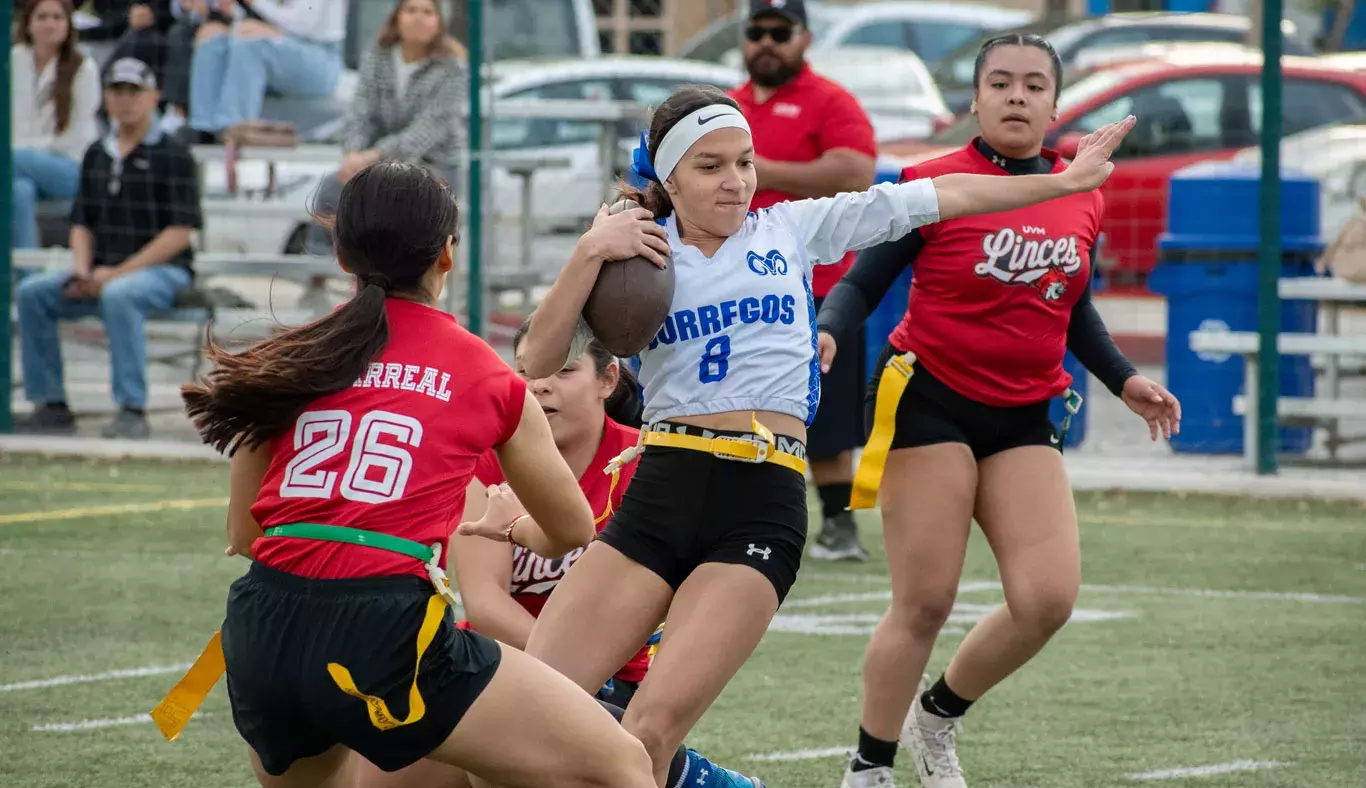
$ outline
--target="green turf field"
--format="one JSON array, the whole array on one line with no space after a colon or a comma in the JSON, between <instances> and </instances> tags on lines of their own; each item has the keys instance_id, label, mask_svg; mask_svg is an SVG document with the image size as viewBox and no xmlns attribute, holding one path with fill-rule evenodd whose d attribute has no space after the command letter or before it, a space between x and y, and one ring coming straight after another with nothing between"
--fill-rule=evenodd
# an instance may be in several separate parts
<instances>
[{"instance_id":1,"label":"green turf field","mask_svg":"<svg viewBox=\"0 0 1366 788\"><path fill-rule=\"evenodd\" d=\"M972 710L959 752L972 787L1169 785L1346 788L1366 785L1366 513L1361 505L1177 497L1080 495L1086 581L1076 616L1040 658ZM179 741L167 744L145 717L220 623L226 586L247 564L222 556L226 465L0 459L0 786L29 788L242 787L254 785L220 684ZM695 731L689 742L718 761L763 777L771 788L837 788L844 762L834 751L855 741L865 634L885 604L887 586L874 513L863 520L875 557L868 565L826 565L810 561L768 638ZM961 633L1001 599L989 554L980 538L974 542L952 627ZM1284 764L1197 777L1136 780L1133 775L1239 762ZM931 664L938 672L961 635L946 635ZM902 788L915 784L904 755L897 767Z\"/></svg>"}]
</instances>

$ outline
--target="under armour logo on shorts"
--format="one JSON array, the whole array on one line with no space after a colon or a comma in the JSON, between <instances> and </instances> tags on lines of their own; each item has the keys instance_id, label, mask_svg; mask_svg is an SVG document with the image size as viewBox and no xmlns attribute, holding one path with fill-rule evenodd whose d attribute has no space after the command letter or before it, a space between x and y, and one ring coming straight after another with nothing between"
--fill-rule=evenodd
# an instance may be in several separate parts
<instances>
[{"instance_id":1,"label":"under armour logo on shorts","mask_svg":"<svg viewBox=\"0 0 1366 788\"><path fill-rule=\"evenodd\" d=\"M760 556L763 560L768 561L771 553L771 548L767 547L759 548L756 544L750 543L746 552L747 556L752 556L756 555Z\"/></svg>"}]
</instances>

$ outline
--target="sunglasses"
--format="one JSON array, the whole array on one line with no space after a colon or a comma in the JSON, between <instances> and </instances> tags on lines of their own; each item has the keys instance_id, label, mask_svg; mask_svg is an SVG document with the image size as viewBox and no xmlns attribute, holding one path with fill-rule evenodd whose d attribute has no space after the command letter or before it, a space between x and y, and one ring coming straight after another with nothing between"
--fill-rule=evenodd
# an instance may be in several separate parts
<instances>
[{"instance_id":1,"label":"sunglasses","mask_svg":"<svg viewBox=\"0 0 1366 788\"><path fill-rule=\"evenodd\" d=\"M745 38L754 43L760 43L767 35L777 44L787 44L793 37L795 29L791 26L779 26L775 27L767 26L753 25L745 28Z\"/></svg>"}]
</instances>

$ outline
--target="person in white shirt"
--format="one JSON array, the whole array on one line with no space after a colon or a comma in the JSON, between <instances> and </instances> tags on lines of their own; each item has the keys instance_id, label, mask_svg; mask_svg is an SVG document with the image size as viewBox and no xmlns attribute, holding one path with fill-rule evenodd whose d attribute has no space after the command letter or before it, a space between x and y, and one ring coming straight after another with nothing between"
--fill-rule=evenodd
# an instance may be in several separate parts
<instances>
[{"instance_id":1,"label":"person in white shirt","mask_svg":"<svg viewBox=\"0 0 1366 788\"><path fill-rule=\"evenodd\" d=\"M650 751L661 786L673 751L756 647L797 576L807 531L804 439L820 400L820 367L811 282L813 266L838 262L846 252L894 240L929 222L1023 207L1101 186L1113 168L1108 158L1132 125L1131 119L1104 128L1084 141L1071 167L1059 174L1000 177L954 174L748 210L756 187L754 148L748 124L734 101L715 88L690 86L679 89L657 109L633 168L650 182L640 208L610 215L604 206L534 315L525 342L522 366L531 377L550 375L563 366L597 275L606 262L640 255L674 269L675 287L670 313L641 358L645 418L637 470L619 510L552 595L530 634L526 651L593 693L666 618L663 641L645 681L622 722ZM759 785L758 781L735 774L727 786ZM502 533L490 527L484 535L499 540Z\"/></svg>"},{"instance_id":2,"label":"person in white shirt","mask_svg":"<svg viewBox=\"0 0 1366 788\"><path fill-rule=\"evenodd\" d=\"M75 196L79 183L81 161L86 150L99 136L96 115L101 97L97 65L76 48L77 34L72 21L74 11L70 0L28 0L17 26L16 42L11 51L13 143L13 204L11 222L13 248L35 248L40 243L35 209L39 200L69 200Z\"/></svg>"},{"instance_id":3,"label":"person in white shirt","mask_svg":"<svg viewBox=\"0 0 1366 788\"><path fill-rule=\"evenodd\" d=\"M342 47L345 38L348 0L203 0L194 5L209 7L223 17L231 19L240 5L246 17L231 26L215 20L199 26L191 67L189 128L214 136L238 123L259 119L267 89L291 97L321 97L333 94L344 66Z\"/></svg>"}]
</instances>

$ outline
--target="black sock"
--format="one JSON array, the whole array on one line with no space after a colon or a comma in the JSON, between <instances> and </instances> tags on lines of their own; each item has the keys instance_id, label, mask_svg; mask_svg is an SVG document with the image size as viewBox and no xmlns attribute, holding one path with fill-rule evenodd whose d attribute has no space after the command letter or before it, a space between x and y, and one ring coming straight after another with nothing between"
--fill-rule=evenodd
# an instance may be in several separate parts
<instances>
[{"instance_id":1,"label":"black sock","mask_svg":"<svg viewBox=\"0 0 1366 788\"><path fill-rule=\"evenodd\" d=\"M124 406L123 409L129 412L138 416L145 417L146 413L144 408L139 408L128 406Z\"/></svg>"},{"instance_id":2,"label":"black sock","mask_svg":"<svg viewBox=\"0 0 1366 788\"><path fill-rule=\"evenodd\" d=\"M671 761L666 782L666 788L673 788L678 785L682 778L686 769L688 760L687 749L684 745L680 745Z\"/></svg>"},{"instance_id":3,"label":"black sock","mask_svg":"<svg viewBox=\"0 0 1366 788\"><path fill-rule=\"evenodd\" d=\"M868 733L860 726L859 733L857 754L851 765L851 770L857 772L873 768L893 766L898 744L895 740L891 741L885 741L877 738Z\"/></svg>"},{"instance_id":4,"label":"black sock","mask_svg":"<svg viewBox=\"0 0 1366 788\"><path fill-rule=\"evenodd\" d=\"M922 707L927 711L940 717L951 718L963 716L974 702L958 696L946 683L945 678L942 674L938 681L926 692L921 697Z\"/></svg>"},{"instance_id":5,"label":"black sock","mask_svg":"<svg viewBox=\"0 0 1366 788\"><path fill-rule=\"evenodd\" d=\"M845 510L849 506L852 489L852 483L836 483L818 487L819 494L822 502L823 517L828 519L834 517Z\"/></svg>"},{"instance_id":6,"label":"black sock","mask_svg":"<svg viewBox=\"0 0 1366 788\"><path fill-rule=\"evenodd\" d=\"M69 412L69 407L67 402L63 401L58 401L52 402L45 403L44 407L49 410L58 411Z\"/></svg>"}]
</instances>

